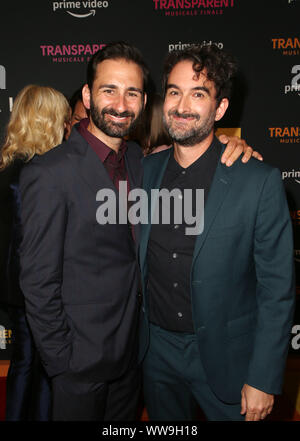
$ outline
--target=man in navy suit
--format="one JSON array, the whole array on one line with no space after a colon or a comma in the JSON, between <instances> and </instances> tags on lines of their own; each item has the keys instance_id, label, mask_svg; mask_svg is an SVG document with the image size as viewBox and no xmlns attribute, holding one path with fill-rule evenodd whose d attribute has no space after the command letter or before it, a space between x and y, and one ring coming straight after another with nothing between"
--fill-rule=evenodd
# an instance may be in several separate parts
<instances>
[{"instance_id":1,"label":"man in navy suit","mask_svg":"<svg viewBox=\"0 0 300 441\"><path fill-rule=\"evenodd\" d=\"M27 317L43 363L52 383L54 420L132 420L136 418L140 387L139 369L137 365L138 285L139 281L136 251L138 237L134 229L126 224L97 224L96 214L100 204L95 197L101 188L109 189L118 197L119 182L126 182L130 191L140 185L142 151L138 145L123 140L138 121L146 101L145 88L148 71L138 50L124 43L110 44L93 56L88 67L87 83L83 89L83 101L86 108L90 109L90 119L84 119L73 129L67 141L44 155L34 157L30 163L23 168L21 178L23 240L21 246L21 286L25 297Z\"/></svg>"},{"instance_id":2,"label":"man in navy suit","mask_svg":"<svg viewBox=\"0 0 300 441\"><path fill-rule=\"evenodd\" d=\"M171 200L174 211L169 224L164 223L161 214L164 207L163 198L156 198L156 205L150 208L157 214L157 223L144 225L141 232L140 261L144 294L141 334L141 356L144 360L144 388L146 404L150 420L182 420L195 418L196 404L200 405L208 420L262 420L272 411L274 395L280 393L291 331L294 301L293 244L289 212L279 170L252 158L246 165L238 161L230 168L223 165L220 160L224 147L214 135L214 123L222 118L228 108L232 79L236 70L235 64L231 57L214 46L197 47L169 54L166 61L164 75L165 86L164 123L173 141L173 148L146 157L143 161L144 172L143 185L149 194L153 189L180 190L178 196L184 203L186 189L193 190L192 204L197 204L196 189L204 189L204 229L198 221L198 233L186 234L188 221L181 223L176 220L176 202ZM201 214L196 208L195 219Z\"/></svg>"}]
</instances>

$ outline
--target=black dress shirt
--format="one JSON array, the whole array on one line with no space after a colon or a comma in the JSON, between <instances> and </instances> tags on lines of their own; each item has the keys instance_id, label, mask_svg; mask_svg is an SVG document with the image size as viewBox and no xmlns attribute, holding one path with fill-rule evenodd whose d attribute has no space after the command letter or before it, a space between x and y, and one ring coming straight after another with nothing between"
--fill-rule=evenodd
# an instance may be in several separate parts
<instances>
[{"instance_id":1,"label":"black dress shirt","mask_svg":"<svg viewBox=\"0 0 300 441\"><path fill-rule=\"evenodd\" d=\"M194 333L190 293L190 278L194 247L197 235L185 235L186 223L179 224L174 223L174 204L171 204L171 224L162 224L161 216L158 224L152 224L149 240L147 257L149 280L148 285L149 311L150 322L170 331ZM221 146L214 140L205 153L187 168L182 168L176 161L172 154L170 158L160 187L170 191L175 188L181 190L184 201L184 189L191 189L193 196L193 210L195 214L195 197L196 189L204 189L204 201L207 198L221 152ZM162 201L160 197L157 206L162 214Z\"/></svg>"}]
</instances>

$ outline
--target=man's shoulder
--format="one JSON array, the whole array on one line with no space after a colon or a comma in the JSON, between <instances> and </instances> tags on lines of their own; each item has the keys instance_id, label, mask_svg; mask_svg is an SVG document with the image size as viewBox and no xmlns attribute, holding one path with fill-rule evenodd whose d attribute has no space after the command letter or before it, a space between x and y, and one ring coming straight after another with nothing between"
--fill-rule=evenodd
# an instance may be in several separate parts
<instances>
[{"instance_id":1,"label":"man's shoulder","mask_svg":"<svg viewBox=\"0 0 300 441\"><path fill-rule=\"evenodd\" d=\"M74 152L78 151L78 146L84 141L77 131L76 132L75 136L72 136L72 132L69 139L54 147L41 155L36 155L25 165L24 169L33 168L43 167L45 169L47 168L53 170L63 167L65 170L69 162L68 155Z\"/></svg>"},{"instance_id":2,"label":"man's shoulder","mask_svg":"<svg viewBox=\"0 0 300 441\"><path fill-rule=\"evenodd\" d=\"M63 168L66 169L66 144L65 142L40 155L36 155L27 163L22 167L21 174L21 181L24 177L24 176L37 174L41 173L46 174L50 173L55 173L55 171Z\"/></svg>"},{"instance_id":3,"label":"man's shoulder","mask_svg":"<svg viewBox=\"0 0 300 441\"><path fill-rule=\"evenodd\" d=\"M143 158L143 166L146 167L156 166L164 163L165 160L170 157L170 148L167 148L161 151L158 151L148 155Z\"/></svg>"},{"instance_id":4,"label":"man's shoulder","mask_svg":"<svg viewBox=\"0 0 300 441\"><path fill-rule=\"evenodd\" d=\"M64 142L54 147L41 155L35 155L31 161L30 160L29 164L40 165L49 165L53 164L58 163L64 159L66 155L66 147L67 143L65 140Z\"/></svg>"},{"instance_id":5,"label":"man's shoulder","mask_svg":"<svg viewBox=\"0 0 300 441\"><path fill-rule=\"evenodd\" d=\"M267 176L271 174L280 172L278 168L270 164L252 157L246 163L242 162L242 154L233 164L232 166L228 167L224 164L223 167L226 167L229 172L234 174L234 175L242 177L243 179L247 178L251 179L251 177L256 178L262 178ZM222 144L218 141L222 147L221 153L220 155L220 159L227 145Z\"/></svg>"},{"instance_id":6,"label":"man's shoulder","mask_svg":"<svg viewBox=\"0 0 300 441\"><path fill-rule=\"evenodd\" d=\"M236 162L232 167L235 169L236 173L244 179L263 179L267 178L271 174L280 174L280 170L276 167L264 161L257 160L257 159L252 157L247 163L243 163L240 158Z\"/></svg>"},{"instance_id":7,"label":"man's shoulder","mask_svg":"<svg viewBox=\"0 0 300 441\"><path fill-rule=\"evenodd\" d=\"M231 183L232 187L235 191L235 194L239 194L241 198L245 197L248 201L258 199L259 200L262 194L266 191L271 191L282 194L284 193L284 187L282 181L281 173L279 169L263 161L252 158L246 163L242 163L240 157L232 166L227 176L231 176Z\"/></svg>"}]
</instances>

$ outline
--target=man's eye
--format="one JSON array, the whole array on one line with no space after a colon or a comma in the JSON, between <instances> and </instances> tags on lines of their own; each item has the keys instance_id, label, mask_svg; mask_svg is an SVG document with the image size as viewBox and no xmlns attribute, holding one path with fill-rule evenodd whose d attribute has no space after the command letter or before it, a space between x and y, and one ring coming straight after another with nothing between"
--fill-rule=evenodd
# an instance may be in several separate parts
<instances>
[{"instance_id":1,"label":"man's eye","mask_svg":"<svg viewBox=\"0 0 300 441\"><path fill-rule=\"evenodd\" d=\"M172 96L174 96L178 95L178 92L174 90L172 90L168 93Z\"/></svg>"},{"instance_id":2,"label":"man's eye","mask_svg":"<svg viewBox=\"0 0 300 441\"><path fill-rule=\"evenodd\" d=\"M197 98L201 98L204 97L204 94L200 92L197 92L193 95Z\"/></svg>"},{"instance_id":3,"label":"man's eye","mask_svg":"<svg viewBox=\"0 0 300 441\"><path fill-rule=\"evenodd\" d=\"M113 90L111 89L106 89L105 88L104 93L108 94L112 94L113 92Z\"/></svg>"},{"instance_id":4,"label":"man's eye","mask_svg":"<svg viewBox=\"0 0 300 441\"><path fill-rule=\"evenodd\" d=\"M134 92L129 92L128 95L130 97L138 97L139 96L138 93Z\"/></svg>"}]
</instances>

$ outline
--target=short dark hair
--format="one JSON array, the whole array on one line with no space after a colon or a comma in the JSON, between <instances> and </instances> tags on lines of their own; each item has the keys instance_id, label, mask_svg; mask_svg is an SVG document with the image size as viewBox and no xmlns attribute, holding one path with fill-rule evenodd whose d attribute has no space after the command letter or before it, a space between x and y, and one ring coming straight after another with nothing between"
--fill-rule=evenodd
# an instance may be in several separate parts
<instances>
[{"instance_id":1,"label":"short dark hair","mask_svg":"<svg viewBox=\"0 0 300 441\"><path fill-rule=\"evenodd\" d=\"M125 42L122 41L118 42L113 42L106 45L103 49L96 52L90 60L88 64L87 71L87 83L91 91L94 82L96 71L98 64L105 60L113 59L114 60L119 59L123 59L136 64L140 67L143 73L143 83L144 91L147 89L149 73L148 67L143 59L141 52L135 47Z\"/></svg>"},{"instance_id":2,"label":"short dark hair","mask_svg":"<svg viewBox=\"0 0 300 441\"><path fill-rule=\"evenodd\" d=\"M167 83L169 75L174 67L181 61L191 61L193 64L193 69L198 79L200 73L204 68L206 71L207 79L215 83L214 84L216 89L216 98L218 105L223 98L230 98L232 89L232 81L237 71L237 64L233 56L217 47L215 44L207 45L194 45L182 50L173 51L167 55L164 65L163 78L163 91L166 92Z\"/></svg>"}]
</instances>

